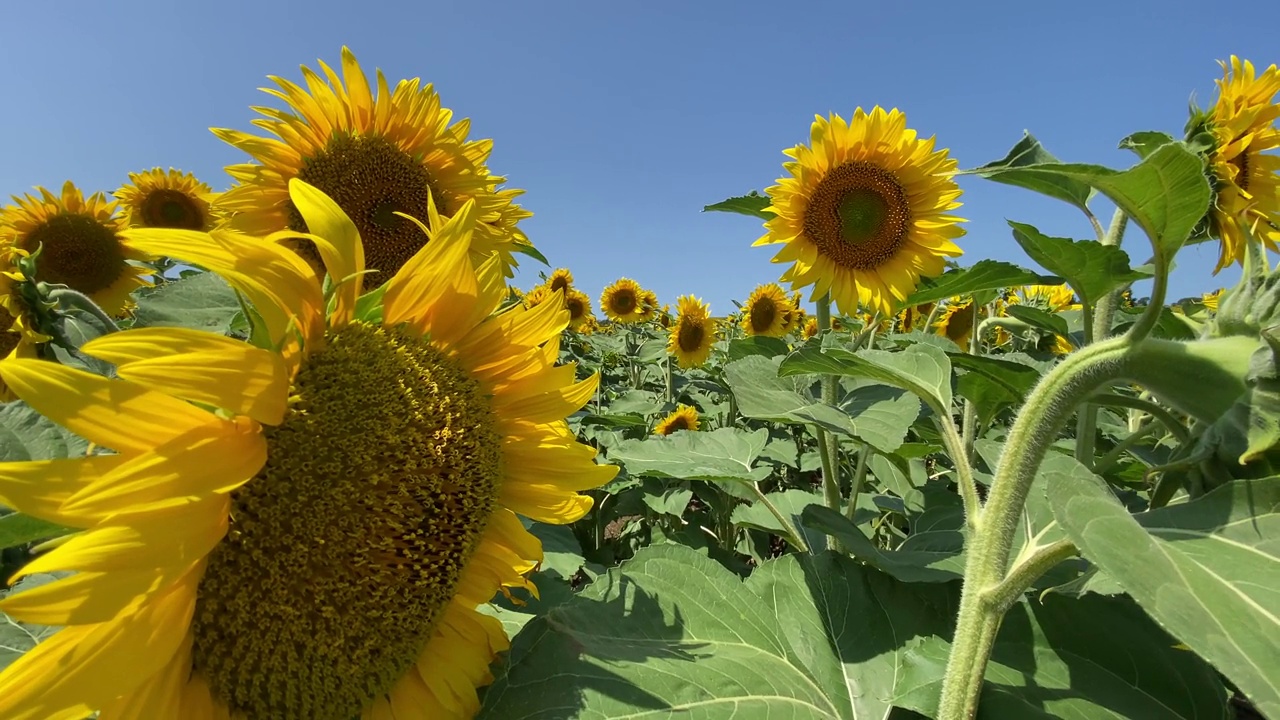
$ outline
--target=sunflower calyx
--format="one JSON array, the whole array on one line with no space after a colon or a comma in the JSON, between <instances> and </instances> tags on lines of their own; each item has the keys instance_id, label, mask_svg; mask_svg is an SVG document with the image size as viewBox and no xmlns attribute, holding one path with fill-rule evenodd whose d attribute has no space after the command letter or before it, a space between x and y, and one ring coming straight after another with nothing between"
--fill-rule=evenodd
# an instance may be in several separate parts
<instances>
[{"instance_id":1,"label":"sunflower calyx","mask_svg":"<svg viewBox=\"0 0 1280 720\"><path fill-rule=\"evenodd\" d=\"M1206 334L1211 337L1239 336L1258 337L1265 328L1280 325L1280 274L1269 274L1262 276L1256 275L1244 277L1238 286L1224 293L1220 301L1217 314L1206 330Z\"/></svg>"}]
</instances>

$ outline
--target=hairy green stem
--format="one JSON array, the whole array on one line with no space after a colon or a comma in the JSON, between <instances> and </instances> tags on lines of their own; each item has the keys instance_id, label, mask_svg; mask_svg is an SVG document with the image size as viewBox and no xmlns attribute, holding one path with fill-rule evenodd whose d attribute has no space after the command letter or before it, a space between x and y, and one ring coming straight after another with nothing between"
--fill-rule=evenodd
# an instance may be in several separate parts
<instances>
[{"instance_id":1,"label":"hairy green stem","mask_svg":"<svg viewBox=\"0 0 1280 720\"><path fill-rule=\"evenodd\" d=\"M824 498L827 507L836 512L841 512L841 494L839 474L838 440L832 435L819 426L815 426L822 465ZM817 323L820 331L831 330L830 295L823 295L816 303L816 311ZM821 402L834 406L836 402L837 384L836 376L824 373L821 377Z\"/></svg>"},{"instance_id":2,"label":"hairy green stem","mask_svg":"<svg viewBox=\"0 0 1280 720\"><path fill-rule=\"evenodd\" d=\"M1110 470L1117 464L1121 457L1144 438L1150 435L1161 426L1156 420L1149 420L1141 425L1120 441L1108 452L1096 461L1092 469L1095 474L1100 475L1104 474Z\"/></svg>"},{"instance_id":3,"label":"hairy green stem","mask_svg":"<svg viewBox=\"0 0 1280 720\"><path fill-rule=\"evenodd\" d=\"M1097 300L1096 306L1093 310L1092 326L1092 339L1101 340L1110 336L1111 329L1123 290L1122 286L1110 292ZM1117 208L1114 215L1109 229L1105 235L1100 238L1101 244L1119 247L1122 243L1128 220L1128 216L1121 210Z\"/></svg>"},{"instance_id":4,"label":"hairy green stem","mask_svg":"<svg viewBox=\"0 0 1280 720\"><path fill-rule=\"evenodd\" d=\"M757 498L774 516L789 536L788 540L803 552L809 553L810 549L804 538L790 518L783 514L767 497L764 492L760 490L757 483L747 483L755 493Z\"/></svg>"},{"instance_id":5,"label":"hairy green stem","mask_svg":"<svg viewBox=\"0 0 1280 720\"><path fill-rule=\"evenodd\" d=\"M970 534L963 588L953 643L943 683L938 720L968 720L974 717L985 671L1002 615L986 596L1005 579L1012 545L1025 502L1043 457L1079 404L1098 387L1121 376L1124 356L1132 341L1129 336L1099 342L1071 354L1049 372L1031 392L1013 424L990 487L987 502L978 517L977 529Z\"/></svg>"},{"instance_id":6,"label":"hairy green stem","mask_svg":"<svg viewBox=\"0 0 1280 720\"><path fill-rule=\"evenodd\" d=\"M666 402L670 403L674 401L674 397L673 388L674 382L672 362L672 357L668 354L665 358L665 394Z\"/></svg>"},{"instance_id":7,"label":"hairy green stem","mask_svg":"<svg viewBox=\"0 0 1280 720\"><path fill-rule=\"evenodd\" d=\"M962 432L964 459L971 463L976 441L976 404L966 397L963 408L961 434ZM979 355L981 349L980 314L975 302L974 311L972 315L968 352L972 355ZM988 315L994 315L990 311Z\"/></svg>"},{"instance_id":8,"label":"hairy green stem","mask_svg":"<svg viewBox=\"0 0 1280 720\"><path fill-rule=\"evenodd\" d=\"M1038 548L1028 557L1015 565L1002 581L985 592L982 601L988 607L1002 615L1012 607L1038 579L1060 562L1078 554L1076 546L1068 540L1063 539Z\"/></svg>"},{"instance_id":9,"label":"hairy green stem","mask_svg":"<svg viewBox=\"0 0 1280 720\"><path fill-rule=\"evenodd\" d=\"M949 414L942 414L935 408L935 424L942 438L948 453L953 460L957 474L957 482L963 502L967 527L971 533L978 527L982 511L970 460L965 451L966 447L962 437L958 434Z\"/></svg>"},{"instance_id":10,"label":"hairy green stem","mask_svg":"<svg viewBox=\"0 0 1280 720\"><path fill-rule=\"evenodd\" d=\"M56 286L48 292L48 299L53 302L83 311L91 315L104 325L108 332L118 332L120 327L95 303L86 295L66 286Z\"/></svg>"},{"instance_id":11,"label":"hairy green stem","mask_svg":"<svg viewBox=\"0 0 1280 720\"><path fill-rule=\"evenodd\" d=\"M870 446L865 443L861 443L856 464L851 482L850 497L846 510L846 517L851 521L855 520L860 488L865 479L869 457L872 452Z\"/></svg>"}]
</instances>

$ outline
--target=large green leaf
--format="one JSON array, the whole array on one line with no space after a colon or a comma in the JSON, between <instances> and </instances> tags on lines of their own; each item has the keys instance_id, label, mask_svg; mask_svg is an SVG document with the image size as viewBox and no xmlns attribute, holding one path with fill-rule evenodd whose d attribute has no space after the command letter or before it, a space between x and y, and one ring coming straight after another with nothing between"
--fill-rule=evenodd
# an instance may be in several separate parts
<instances>
[{"instance_id":1,"label":"large green leaf","mask_svg":"<svg viewBox=\"0 0 1280 720\"><path fill-rule=\"evenodd\" d=\"M1050 153L1029 132L1003 158L975 169L962 171L999 182L1029 189L1067 202L1087 212L1088 204L1093 192L1089 184L1071 176L1028 171L1024 169L1038 166L1059 164L1058 159Z\"/></svg>"},{"instance_id":2,"label":"large green leaf","mask_svg":"<svg viewBox=\"0 0 1280 720\"><path fill-rule=\"evenodd\" d=\"M1067 336L1070 331L1066 320L1058 315L1035 307L1013 304L1006 307L1006 312L1011 316L1037 329L1057 335Z\"/></svg>"},{"instance_id":3,"label":"large green leaf","mask_svg":"<svg viewBox=\"0 0 1280 720\"><path fill-rule=\"evenodd\" d=\"M1138 131L1122 139L1118 145L1119 148L1131 150L1141 158L1145 158L1157 149L1164 145L1175 141L1173 137L1165 133L1157 131Z\"/></svg>"},{"instance_id":4,"label":"large green leaf","mask_svg":"<svg viewBox=\"0 0 1280 720\"><path fill-rule=\"evenodd\" d=\"M1117 246L1106 245L1092 240L1075 241L1065 238L1046 236L1032 225L1008 221L1016 240L1033 260L1052 272L1064 278L1081 297L1083 304L1091 306L1108 292L1119 286L1149 277L1149 274L1130 269L1128 254Z\"/></svg>"},{"instance_id":5,"label":"large green leaf","mask_svg":"<svg viewBox=\"0 0 1280 720\"><path fill-rule=\"evenodd\" d=\"M890 452L901 445L910 427L919 414L919 402L893 388L870 385L855 386L842 399L839 409L817 401L809 390L813 378L780 377L778 373L783 357L749 356L725 365L725 377L738 403L738 410L746 417L789 423L817 425L825 429L860 439L885 452Z\"/></svg>"},{"instance_id":6,"label":"large green leaf","mask_svg":"<svg viewBox=\"0 0 1280 720\"><path fill-rule=\"evenodd\" d=\"M928 345L911 345L898 352L871 349L853 352L839 348L823 348L807 345L786 358L779 367L779 373L784 376L825 373L870 379L904 389L914 393L940 412L949 414L952 400L951 379L951 365L944 350Z\"/></svg>"},{"instance_id":7,"label":"large green leaf","mask_svg":"<svg viewBox=\"0 0 1280 720\"><path fill-rule=\"evenodd\" d=\"M161 326L174 326L198 329L221 334L230 330L234 317L242 310L235 291L216 273L202 272L178 280L162 284L153 289L139 291L136 295L137 306L134 316L134 327Z\"/></svg>"},{"instance_id":8,"label":"large green leaf","mask_svg":"<svg viewBox=\"0 0 1280 720\"><path fill-rule=\"evenodd\" d=\"M765 220L769 220L775 217L772 213L765 212L765 208L769 207L771 202L768 196L760 194L753 190L746 195L729 198L720 202L705 206L702 212L726 212L747 215L760 218Z\"/></svg>"},{"instance_id":9,"label":"large green leaf","mask_svg":"<svg viewBox=\"0 0 1280 720\"><path fill-rule=\"evenodd\" d=\"M786 354L789 350L788 344L783 339L758 335L731 340L728 347L728 356L730 360L736 360L753 355L758 355L769 357Z\"/></svg>"},{"instance_id":10,"label":"large green leaf","mask_svg":"<svg viewBox=\"0 0 1280 720\"><path fill-rule=\"evenodd\" d=\"M0 549L13 547L40 540L62 536L74 530L21 513L11 513L0 517Z\"/></svg>"},{"instance_id":11,"label":"large green leaf","mask_svg":"<svg viewBox=\"0 0 1280 720\"><path fill-rule=\"evenodd\" d=\"M1017 184L1032 182L1056 185L1066 181L1086 184L1103 193L1147 233L1156 252L1171 258L1208 210L1211 194L1202 159L1181 142L1163 144L1130 169L1121 171L1097 165L1044 162L1005 167L985 166L973 172L992 179Z\"/></svg>"},{"instance_id":12,"label":"large green leaf","mask_svg":"<svg viewBox=\"0 0 1280 720\"><path fill-rule=\"evenodd\" d=\"M1052 363L1038 363L1028 356L1017 353L1008 354L998 357L973 355L965 352L953 351L947 354L953 366L978 373L1002 385L1010 392L1023 397L1038 383L1043 374Z\"/></svg>"},{"instance_id":13,"label":"large green leaf","mask_svg":"<svg viewBox=\"0 0 1280 720\"><path fill-rule=\"evenodd\" d=\"M990 260L981 260L970 267L949 270L935 279L923 279L917 291L909 297L904 304L910 306L988 290L994 290L1018 285L1059 284L1063 281L1060 277L1045 275L1002 261Z\"/></svg>"},{"instance_id":14,"label":"large green leaf","mask_svg":"<svg viewBox=\"0 0 1280 720\"><path fill-rule=\"evenodd\" d=\"M824 503L822 493L796 489L790 489L785 491L769 493L767 497L777 510L790 520L803 535L811 551L816 552L827 547L826 534L806 526L801 521L802 513L808 505ZM789 532L763 503L756 500L749 503L740 504L734 508L731 519L734 524L768 532L783 538L788 537Z\"/></svg>"},{"instance_id":15,"label":"large green leaf","mask_svg":"<svg viewBox=\"0 0 1280 720\"><path fill-rule=\"evenodd\" d=\"M88 442L41 415L23 401L0 405L0 462L53 459L84 455L88 449Z\"/></svg>"},{"instance_id":16,"label":"large green leaf","mask_svg":"<svg viewBox=\"0 0 1280 720\"><path fill-rule=\"evenodd\" d=\"M804 525L834 536L851 555L904 582L947 582L964 577L964 556L959 548L935 549L883 550L877 547L845 516L822 505L809 505L803 512L802 520Z\"/></svg>"},{"instance_id":17,"label":"large green leaf","mask_svg":"<svg viewBox=\"0 0 1280 720\"><path fill-rule=\"evenodd\" d=\"M1233 481L1194 501L1131 516L1100 480L1084 474L1049 485L1047 492L1055 517L1082 553L1129 593L1153 618L1239 686L1264 715L1280 717L1280 552L1280 478Z\"/></svg>"},{"instance_id":18,"label":"large green leaf","mask_svg":"<svg viewBox=\"0 0 1280 720\"><path fill-rule=\"evenodd\" d=\"M1054 594L1018 603L1003 618L986 673L977 720L1049 720L1060 718L1131 720L1226 720L1226 693L1212 669L1192 653L1174 647L1176 643L1127 598L1090 595L1075 599ZM933 717L936 713L942 675L951 646L939 638L926 638L912 645L900 670L899 691L893 703Z\"/></svg>"},{"instance_id":19,"label":"large green leaf","mask_svg":"<svg viewBox=\"0 0 1280 720\"><path fill-rule=\"evenodd\" d=\"M762 429L752 432L726 426L709 432L680 431L668 436L655 436L639 440L624 440L608 452L610 461L623 463L631 475L645 475L683 479L734 482L753 482L763 480L772 472L770 466L754 467L755 460L768 442L768 430Z\"/></svg>"},{"instance_id":20,"label":"large green leaf","mask_svg":"<svg viewBox=\"0 0 1280 720\"><path fill-rule=\"evenodd\" d=\"M505 671L486 693L480 719L519 718L542 720L579 717L601 720L642 717L824 719L887 718L904 648L915 637L939 638L947 634L954 601L953 592L940 585L906 585L836 554L788 556L762 564L745 582L690 548L667 545L645 548L621 568L609 572L572 601L531 622L514 640Z\"/></svg>"}]
</instances>

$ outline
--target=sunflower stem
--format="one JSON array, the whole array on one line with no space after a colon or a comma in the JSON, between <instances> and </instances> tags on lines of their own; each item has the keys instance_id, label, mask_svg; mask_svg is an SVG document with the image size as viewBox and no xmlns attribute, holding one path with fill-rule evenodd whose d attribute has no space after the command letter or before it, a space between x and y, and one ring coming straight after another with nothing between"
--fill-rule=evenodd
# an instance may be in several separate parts
<instances>
[{"instance_id":1,"label":"sunflower stem","mask_svg":"<svg viewBox=\"0 0 1280 720\"><path fill-rule=\"evenodd\" d=\"M88 296L66 286L52 286L47 295L49 301L58 303L59 305L83 311L93 316L104 325L108 332L118 332L120 327L96 304Z\"/></svg>"},{"instance_id":2,"label":"sunflower stem","mask_svg":"<svg viewBox=\"0 0 1280 720\"><path fill-rule=\"evenodd\" d=\"M1084 340L1086 347L1109 336L1123 288L1118 288L1100 298L1093 310L1086 304L1084 308ZM1075 456L1077 460L1087 466L1092 466L1096 439L1097 406L1086 404L1081 407L1077 419ZM1103 245L1119 247L1128 223L1128 215L1117 207L1108 230L1100 239ZM1167 273L1158 265L1157 276ZM1163 292L1159 303L1163 305Z\"/></svg>"},{"instance_id":3,"label":"sunflower stem","mask_svg":"<svg viewBox=\"0 0 1280 720\"><path fill-rule=\"evenodd\" d=\"M1071 354L1044 376L1028 397L1014 421L993 478L987 500L966 543L966 568L957 623L943 684L937 720L971 720L976 714L983 680L1004 611L991 592L1005 582L1012 545L1027 498L1041 462L1080 403L1099 387L1123 376L1125 356L1134 342L1128 335L1094 344Z\"/></svg>"},{"instance_id":4,"label":"sunflower stem","mask_svg":"<svg viewBox=\"0 0 1280 720\"><path fill-rule=\"evenodd\" d=\"M966 397L963 408L961 436L963 441L964 460L971 464L976 440L976 404ZM980 318L979 309L975 301L971 322L970 335L967 351L972 355L979 355L981 347ZM988 317L995 314L988 312Z\"/></svg>"},{"instance_id":5,"label":"sunflower stem","mask_svg":"<svg viewBox=\"0 0 1280 720\"><path fill-rule=\"evenodd\" d=\"M1101 475L1112 469L1123 455L1141 440L1151 434L1160 427L1162 424L1152 419L1144 423L1119 442L1093 465L1092 470L1096 475Z\"/></svg>"},{"instance_id":6,"label":"sunflower stem","mask_svg":"<svg viewBox=\"0 0 1280 720\"><path fill-rule=\"evenodd\" d=\"M674 397L673 388L673 374L672 359L670 355L665 356L665 395L667 404L673 402Z\"/></svg>"},{"instance_id":7,"label":"sunflower stem","mask_svg":"<svg viewBox=\"0 0 1280 720\"><path fill-rule=\"evenodd\" d=\"M814 426L817 435L823 472L823 488L826 505L835 512L841 512L841 488L839 478L838 440L819 426ZM824 294L816 303L816 315L820 331L827 331L832 329L829 294ZM822 374L821 379L821 399L823 403L834 406L836 402L837 378L830 374Z\"/></svg>"},{"instance_id":8,"label":"sunflower stem","mask_svg":"<svg viewBox=\"0 0 1280 720\"><path fill-rule=\"evenodd\" d=\"M859 448L858 457L851 482L850 498L846 510L846 517L851 521L855 521L856 510L861 486L864 482L871 450L869 445L861 443Z\"/></svg>"},{"instance_id":9,"label":"sunflower stem","mask_svg":"<svg viewBox=\"0 0 1280 720\"><path fill-rule=\"evenodd\" d=\"M802 552L809 553L810 549L804 538L790 518L784 515L767 497L755 482L750 482L749 486L754 492L759 500L774 516L779 522L784 531L790 536L788 540Z\"/></svg>"}]
</instances>

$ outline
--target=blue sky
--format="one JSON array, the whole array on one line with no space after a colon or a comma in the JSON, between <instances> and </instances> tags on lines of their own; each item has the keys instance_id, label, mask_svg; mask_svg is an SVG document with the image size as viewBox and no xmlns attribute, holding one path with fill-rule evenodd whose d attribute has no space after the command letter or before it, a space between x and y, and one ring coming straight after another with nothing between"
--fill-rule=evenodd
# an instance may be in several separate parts
<instances>
[{"instance_id":1,"label":"blue sky","mask_svg":"<svg viewBox=\"0 0 1280 720\"><path fill-rule=\"evenodd\" d=\"M0 26L0 64L6 78L4 111L0 113L0 197L72 179L88 190L113 190L132 172L158 165L189 169L218 189L228 186L222 167L245 157L209 134L209 126L250 130L251 106L275 102L258 91L270 73L299 80L298 65L338 61L340 46L349 45L369 72L380 66L392 80L417 76L435 84L446 106L473 120L473 137L495 138L491 169L527 192L522 203L536 214L523 227L554 265L567 265L594 299L605 284L624 274L655 290L665 303L691 291L710 301L716 314L780 273L771 249L750 247L762 230L753 218L701 212L703 205L770 185L781 171L782 149L806 140L813 114L879 105L901 108L921 135L933 135L967 168L998 159L1028 129L1062 160L1128 166L1135 157L1114 147L1119 139L1136 130L1182 131L1189 96L1211 103L1219 60L1235 53L1264 66L1279 61L1280 3L1257 3L1225 12L1194 2L1138 3L857 3L671 2L283 3L224 0L215 3L119 2L13 3ZM1049 234L1090 237L1089 225L1074 209L1037 195L974 178L964 178L965 265L989 257L1030 264L1007 230L1004 218L1033 223ZM1193 295L1235 280L1233 271L1210 277L1215 252L1205 245L1179 255L1172 296ZM1135 231L1125 242L1136 264L1147 260L1145 238ZM540 265L526 260L516 282L532 285Z\"/></svg>"}]
</instances>

